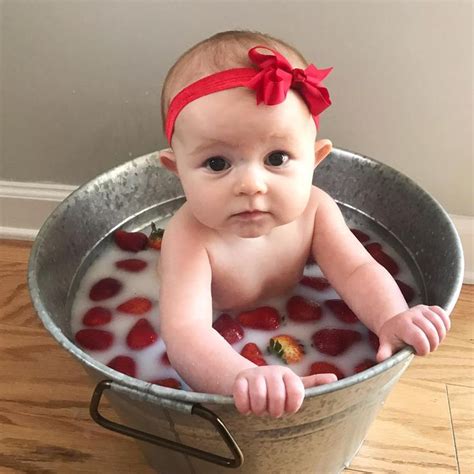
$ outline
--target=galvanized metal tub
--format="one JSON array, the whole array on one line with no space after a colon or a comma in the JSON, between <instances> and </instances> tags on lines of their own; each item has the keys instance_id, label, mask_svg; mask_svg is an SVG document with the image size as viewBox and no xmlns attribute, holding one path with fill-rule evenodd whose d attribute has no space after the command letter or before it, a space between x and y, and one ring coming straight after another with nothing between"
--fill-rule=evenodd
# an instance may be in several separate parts
<instances>
[{"instance_id":1,"label":"galvanized metal tub","mask_svg":"<svg viewBox=\"0 0 474 474\"><path fill-rule=\"evenodd\" d=\"M28 278L31 297L37 313L52 336L81 363L97 385L91 400L91 417L105 427L138 439L147 460L160 473L222 473L233 467L239 473L255 474L273 472L312 473L337 473L350 464L363 441L370 425L388 394L414 356L408 347L371 369L328 385L307 389L304 403L299 413L278 420L241 415L234 409L232 397L201 393L179 391L150 384L119 373L96 361L74 344L69 322L71 302L79 280L90 262L109 241L114 230L119 227L135 231L155 220L169 216L183 203L182 190L176 178L158 165L158 155L153 153L128 162L97 177L74 192L52 213L39 232L31 253ZM438 203L411 180L384 164L351 152L336 149L316 171L314 182L334 196L350 223L369 230L393 246L408 263L423 291L425 303L441 305L450 313L458 297L462 283L463 259L460 241L452 222ZM104 391L123 424L107 421L99 412L100 399Z\"/></svg>"}]
</instances>

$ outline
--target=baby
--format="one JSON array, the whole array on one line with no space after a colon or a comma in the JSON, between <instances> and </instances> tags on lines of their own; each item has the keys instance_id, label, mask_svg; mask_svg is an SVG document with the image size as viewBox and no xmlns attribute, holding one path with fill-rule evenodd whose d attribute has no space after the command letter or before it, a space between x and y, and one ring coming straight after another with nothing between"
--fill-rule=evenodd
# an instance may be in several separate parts
<instances>
[{"instance_id":1,"label":"baby","mask_svg":"<svg viewBox=\"0 0 474 474\"><path fill-rule=\"evenodd\" d=\"M332 103L322 81L332 70L309 66L301 54L284 42L264 34L242 31L230 31L217 34L199 43L182 55L168 73L162 92L162 116L170 148L159 153L162 164L180 178L187 200L170 221L162 245L160 272L160 305L161 331L171 364L195 391L232 395L239 413L278 417L297 411L303 402L305 388L336 381L335 375L326 373L299 378L291 369L281 366L257 366L236 352L212 327L212 309L231 310L252 306L262 299L283 294L295 286L302 277L305 264L312 255L333 287L365 325L379 336L380 344L376 360L381 362L406 344L413 346L419 356L436 349L450 327L449 318L441 307L420 305L409 308L392 276L373 259L348 228L337 205L329 195L312 184L313 171L332 150L330 140L316 140L319 114Z\"/></svg>"}]
</instances>

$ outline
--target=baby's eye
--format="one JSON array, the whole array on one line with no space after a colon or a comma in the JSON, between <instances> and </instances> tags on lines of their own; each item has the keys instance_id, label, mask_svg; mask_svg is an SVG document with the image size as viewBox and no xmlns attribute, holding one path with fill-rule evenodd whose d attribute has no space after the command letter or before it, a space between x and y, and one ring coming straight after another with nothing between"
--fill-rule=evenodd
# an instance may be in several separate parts
<instances>
[{"instance_id":1,"label":"baby's eye","mask_svg":"<svg viewBox=\"0 0 474 474\"><path fill-rule=\"evenodd\" d=\"M216 172L222 171L229 168L230 164L224 158L217 156L216 157L212 157L206 160L204 164L207 169Z\"/></svg>"},{"instance_id":2,"label":"baby's eye","mask_svg":"<svg viewBox=\"0 0 474 474\"><path fill-rule=\"evenodd\" d=\"M274 151L268 155L265 161L265 163L271 166L278 167L282 166L282 165L286 164L289 159L289 157L287 153L280 151Z\"/></svg>"}]
</instances>

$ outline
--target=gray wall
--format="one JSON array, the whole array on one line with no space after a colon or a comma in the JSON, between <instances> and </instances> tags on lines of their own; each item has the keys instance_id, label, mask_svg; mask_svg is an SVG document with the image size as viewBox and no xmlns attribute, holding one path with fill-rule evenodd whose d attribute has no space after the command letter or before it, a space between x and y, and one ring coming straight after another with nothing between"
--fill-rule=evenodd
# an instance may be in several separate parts
<instances>
[{"instance_id":1,"label":"gray wall","mask_svg":"<svg viewBox=\"0 0 474 474\"><path fill-rule=\"evenodd\" d=\"M334 72L326 81L335 104L323 115L320 136L330 138L336 146L360 152L384 162L407 174L438 199L450 213L474 216L472 132L472 3L468 1L252 1L92 1L37 1L6 0L1 3L2 83L0 179L5 180L80 184L114 165L165 146L159 112L160 83L177 55L195 42L217 31L232 28L258 29L283 38L296 46L320 67L334 66Z\"/></svg>"}]
</instances>

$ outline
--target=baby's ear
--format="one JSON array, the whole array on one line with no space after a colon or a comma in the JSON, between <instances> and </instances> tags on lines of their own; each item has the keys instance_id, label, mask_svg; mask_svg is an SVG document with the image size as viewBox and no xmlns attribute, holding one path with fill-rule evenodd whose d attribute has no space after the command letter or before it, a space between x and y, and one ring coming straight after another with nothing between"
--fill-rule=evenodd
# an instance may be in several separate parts
<instances>
[{"instance_id":1,"label":"baby's ear","mask_svg":"<svg viewBox=\"0 0 474 474\"><path fill-rule=\"evenodd\" d=\"M159 159L162 165L167 169L173 173L177 175L178 175L178 173L175 154L171 148L167 148L159 151Z\"/></svg>"},{"instance_id":2,"label":"baby's ear","mask_svg":"<svg viewBox=\"0 0 474 474\"><path fill-rule=\"evenodd\" d=\"M315 144L315 166L318 166L329 154L332 150L332 143L331 141L326 139L321 139L323 140L317 140Z\"/></svg>"}]
</instances>

